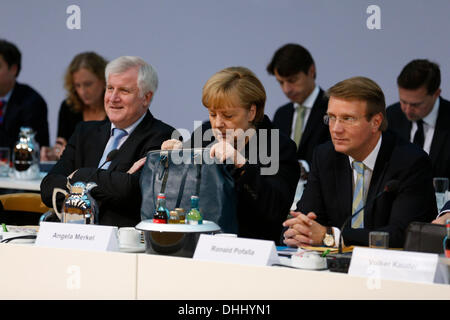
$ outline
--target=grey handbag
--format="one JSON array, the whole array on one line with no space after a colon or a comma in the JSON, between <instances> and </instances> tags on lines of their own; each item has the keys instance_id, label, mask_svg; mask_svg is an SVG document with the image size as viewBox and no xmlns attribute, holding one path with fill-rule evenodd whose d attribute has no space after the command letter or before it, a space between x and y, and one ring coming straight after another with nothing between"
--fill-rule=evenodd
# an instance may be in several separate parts
<instances>
[{"instance_id":1,"label":"grey handbag","mask_svg":"<svg viewBox=\"0 0 450 320\"><path fill-rule=\"evenodd\" d=\"M142 220L152 219L156 204L157 195L161 192L165 193L167 209L183 208L187 214L190 208L190 196L195 195L199 196L199 206L204 220L212 221L219 225L222 231L228 233L237 233L238 227L236 212L236 205L237 199L234 187L234 181L223 164L217 164L209 155L209 149L200 148L196 149L185 149L165 151L153 151L148 153L146 162L141 173L140 182L142 197L141 216Z\"/></svg>"}]
</instances>

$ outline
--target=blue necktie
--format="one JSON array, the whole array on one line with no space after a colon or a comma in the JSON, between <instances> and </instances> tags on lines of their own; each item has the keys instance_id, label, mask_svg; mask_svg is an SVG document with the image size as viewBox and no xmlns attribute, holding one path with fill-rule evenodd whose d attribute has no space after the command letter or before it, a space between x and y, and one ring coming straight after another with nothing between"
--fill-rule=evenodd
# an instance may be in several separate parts
<instances>
[{"instance_id":1,"label":"blue necktie","mask_svg":"<svg viewBox=\"0 0 450 320\"><path fill-rule=\"evenodd\" d=\"M104 151L103 155L99 163L99 167L104 161L106 161L107 156L112 150L117 149L119 143L122 138L128 134L126 130L115 128L114 127L111 138L113 139L112 143L108 144ZM111 162L107 162L102 168L104 169L108 169Z\"/></svg>"},{"instance_id":2,"label":"blue necktie","mask_svg":"<svg viewBox=\"0 0 450 320\"><path fill-rule=\"evenodd\" d=\"M353 214L364 206L364 199L363 195L364 185L364 165L362 162L354 161L352 163L353 169L357 172L357 176L354 190L352 208L352 214ZM352 218L352 228L363 228L364 224L363 225L364 209L356 215L356 216Z\"/></svg>"}]
</instances>

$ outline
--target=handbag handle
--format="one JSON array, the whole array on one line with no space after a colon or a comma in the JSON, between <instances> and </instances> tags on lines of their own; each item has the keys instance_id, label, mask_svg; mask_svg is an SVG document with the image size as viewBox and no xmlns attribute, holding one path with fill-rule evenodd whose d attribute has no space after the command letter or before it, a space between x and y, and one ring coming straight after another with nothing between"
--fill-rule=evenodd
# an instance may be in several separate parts
<instances>
[{"instance_id":1,"label":"handbag handle","mask_svg":"<svg viewBox=\"0 0 450 320\"><path fill-rule=\"evenodd\" d=\"M162 165L164 161L165 163L161 172L159 175L158 180L164 179L163 180L163 184L162 182L160 193L164 193L165 191L166 186L168 178L169 166L169 162L168 155L166 154L161 154L160 157L158 164ZM152 184L152 188L155 207L156 207L157 199L157 195L155 195L155 184L156 174L158 170L159 166L157 166L153 172Z\"/></svg>"},{"instance_id":2,"label":"handbag handle","mask_svg":"<svg viewBox=\"0 0 450 320\"><path fill-rule=\"evenodd\" d=\"M162 183L160 193L164 193L167 185L169 170L169 157L167 153L165 154L161 154L158 164L163 167L162 171L159 173L158 180L163 180ZM199 197L201 182L201 174L202 162L200 156L200 161L194 159L201 154L191 154L194 165L196 168L196 184L195 195ZM187 177L189 170L189 165L185 165L182 177L180 182L180 186L177 199L175 208L178 208L180 206L184 191ZM155 182L156 174L160 166L157 166L153 172L152 187L155 206L157 202L157 198L155 192Z\"/></svg>"}]
</instances>

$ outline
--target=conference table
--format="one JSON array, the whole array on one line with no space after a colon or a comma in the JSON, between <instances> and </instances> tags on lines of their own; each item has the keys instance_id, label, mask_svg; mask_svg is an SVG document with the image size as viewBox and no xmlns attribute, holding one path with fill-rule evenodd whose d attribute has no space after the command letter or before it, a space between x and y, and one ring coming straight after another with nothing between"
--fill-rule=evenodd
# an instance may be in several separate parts
<instances>
[{"instance_id":1,"label":"conference table","mask_svg":"<svg viewBox=\"0 0 450 320\"><path fill-rule=\"evenodd\" d=\"M28 180L24 180L18 179L11 177L0 177L0 188L3 189L24 190L25 191L35 191L39 192L40 190L40 184L43 178L46 176L47 172L40 172L40 176L38 179Z\"/></svg>"},{"instance_id":2,"label":"conference table","mask_svg":"<svg viewBox=\"0 0 450 320\"><path fill-rule=\"evenodd\" d=\"M157 300L279 300L330 299L372 300L411 299L450 299L450 285L420 283L389 280L381 280L380 285L375 288L370 286L368 278L326 271L313 271L274 266L256 266L197 260L187 258L139 253L107 252L40 247L29 244L11 244L0 244L0 255L2 259L0 266L0 273L9 277L2 277L2 290L0 290L0 299L113 299L138 300L142 299Z\"/></svg>"}]
</instances>

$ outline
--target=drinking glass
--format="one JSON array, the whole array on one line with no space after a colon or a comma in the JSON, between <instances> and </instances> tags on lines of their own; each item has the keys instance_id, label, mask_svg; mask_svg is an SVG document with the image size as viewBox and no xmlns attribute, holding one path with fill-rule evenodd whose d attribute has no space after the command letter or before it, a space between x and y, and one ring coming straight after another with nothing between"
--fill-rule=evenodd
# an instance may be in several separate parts
<instances>
[{"instance_id":1,"label":"drinking glass","mask_svg":"<svg viewBox=\"0 0 450 320\"><path fill-rule=\"evenodd\" d=\"M436 177L434 178L433 179L433 184L435 191L438 212L441 210L444 205L446 201L446 193L449 187L449 182L448 178L444 177Z\"/></svg>"}]
</instances>

